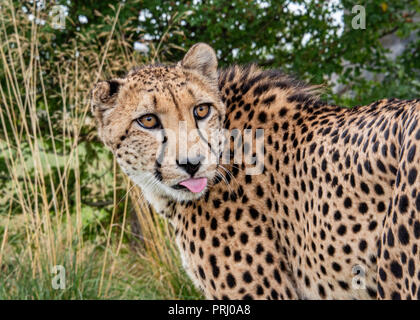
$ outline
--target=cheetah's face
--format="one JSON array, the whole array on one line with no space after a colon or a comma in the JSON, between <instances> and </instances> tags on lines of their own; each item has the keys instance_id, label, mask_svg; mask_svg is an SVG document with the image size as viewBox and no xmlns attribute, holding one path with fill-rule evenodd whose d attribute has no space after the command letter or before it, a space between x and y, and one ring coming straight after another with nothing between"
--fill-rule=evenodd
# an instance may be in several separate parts
<instances>
[{"instance_id":1,"label":"cheetah's face","mask_svg":"<svg viewBox=\"0 0 420 320\"><path fill-rule=\"evenodd\" d=\"M214 50L204 44L198 44L191 48L182 61L175 66L149 66L132 71L125 77L97 83L92 92L92 111L97 119L99 135L106 145L111 149L124 172L147 193L157 196L169 197L178 201L196 199L203 195L216 176L218 167L217 163L222 149L221 129L225 114L225 109L220 97L217 85L217 62Z\"/></svg>"}]
</instances>

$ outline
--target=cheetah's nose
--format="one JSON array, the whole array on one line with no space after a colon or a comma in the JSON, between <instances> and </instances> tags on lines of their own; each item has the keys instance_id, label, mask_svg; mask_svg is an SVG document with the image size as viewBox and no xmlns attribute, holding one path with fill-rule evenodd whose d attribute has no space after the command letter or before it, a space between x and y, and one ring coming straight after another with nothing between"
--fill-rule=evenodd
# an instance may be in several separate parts
<instances>
[{"instance_id":1,"label":"cheetah's nose","mask_svg":"<svg viewBox=\"0 0 420 320\"><path fill-rule=\"evenodd\" d=\"M201 156L196 158L191 159L189 158L185 161L186 160L181 161L181 164L177 159L176 162L179 167L180 167L193 177L194 175L199 169L201 165L201 161L204 159Z\"/></svg>"}]
</instances>

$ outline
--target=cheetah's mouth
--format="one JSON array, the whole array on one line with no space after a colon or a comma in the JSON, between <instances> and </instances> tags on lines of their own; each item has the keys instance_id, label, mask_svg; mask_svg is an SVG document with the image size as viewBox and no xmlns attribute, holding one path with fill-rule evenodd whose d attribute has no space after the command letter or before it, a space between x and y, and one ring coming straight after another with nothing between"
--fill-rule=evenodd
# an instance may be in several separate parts
<instances>
[{"instance_id":1,"label":"cheetah's mouth","mask_svg":"<svg viewBox=\"0 0 420 320\"><path fill-rule=\"evenodd\" d=\"M191 179L184 180L178 183L178 184L172 187L175 189L187 189L191 192L195 193L199 193L204 190L207 185L207 178L189 178Z\"/></svg>"}]
</instances>

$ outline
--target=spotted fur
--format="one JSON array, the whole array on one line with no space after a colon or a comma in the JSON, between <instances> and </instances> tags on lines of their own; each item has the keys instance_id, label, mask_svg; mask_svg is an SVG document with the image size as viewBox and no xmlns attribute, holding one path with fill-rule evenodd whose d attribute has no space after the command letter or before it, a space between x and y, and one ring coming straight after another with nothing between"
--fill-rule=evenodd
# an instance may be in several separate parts
<instances>
[{"instance_id":1,"label":"spotted fur","mask_svg":"<svg viewBox=\"0 0 420 320\"><path fill-rule=\"evenodd\" d=\"M150 66L134 71L125 78L101 84L94 89L92 108L96 116L101 137L114 153L127 174L144 189L147 198L158 212L166 216L175 228L176 238L186 271L209 299L420 299L420 123L420 100L387 99L349 109L327 104L317 98L312 87L299 83L276 71L264 71L255 66L234 66L215 74L214 50L203 44L198 44L191 49L182 63L172 67ZM150 163L159 140L156 136L142 132L133 121L140 104L146 99L148 105L163 106L172 122L188 117L195 93L211 99L216 111L206 126L215 128L264 129L264 167L261 175L246 175L247 164L227 165L221 177L218 166L208 166L203 172L211 181L207 189L196 197L167 192L160 185L171 179L186 178L172 167L157 167ZM145 186L144 179L155 179L155 188ZM138 92L148 92L155 97L151 99ZM245 148L245 153L256 152L251 148ZM156 178L157 168L161 175Z\"/></svg>"}]
</instances>

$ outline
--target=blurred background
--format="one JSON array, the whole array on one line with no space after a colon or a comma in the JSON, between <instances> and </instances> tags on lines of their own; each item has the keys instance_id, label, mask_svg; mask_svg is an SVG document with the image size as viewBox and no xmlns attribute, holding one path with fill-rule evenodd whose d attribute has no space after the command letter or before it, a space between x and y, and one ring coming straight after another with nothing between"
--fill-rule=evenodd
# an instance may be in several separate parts
<instances>
[{"instance_id":1,"label":"blurred background","mask_svg":"<svg viewBox=\"0 0 420 320\"><path fill-rule=\"evenodd\" d=\"M89 91L97 80L123 75L133 66L151 63L173 63L181 59L187 49L196 42L207 42L216 50L220 65L255 63L265 68L278 68L302 80L325 85L324 99L331 103L350 107L383 98L420 98L420 1L367 0L362 2L345 0L318 1L230 0L159 1L153 0L97 1L87 0L23 1L1 0L0 5L0 299L202 299L182 270L171 228L145 206L141 194L120 171L111 155L97 138L93 120L89 112ZM62 266L65 273L58 275L56 266Z\"/></svg>"}]
</instances>

